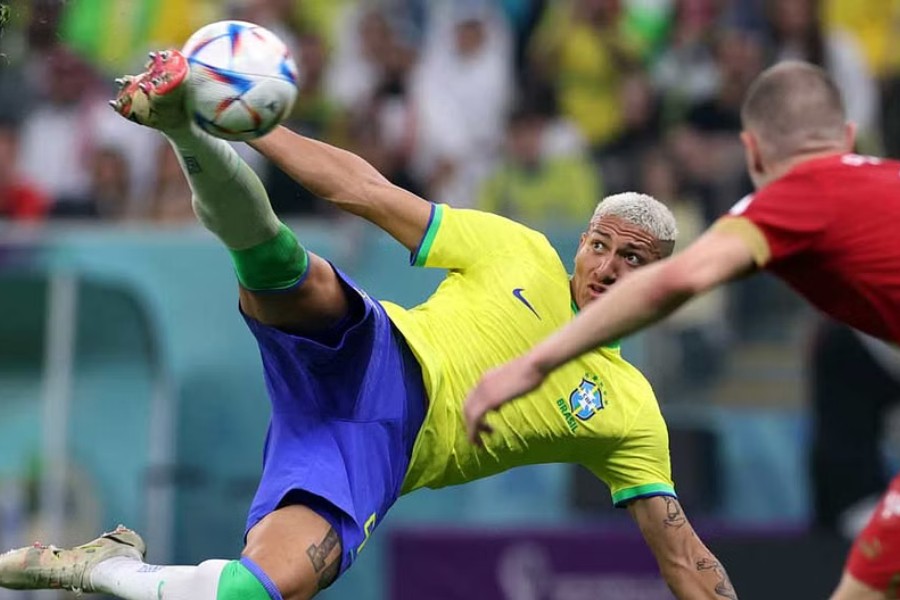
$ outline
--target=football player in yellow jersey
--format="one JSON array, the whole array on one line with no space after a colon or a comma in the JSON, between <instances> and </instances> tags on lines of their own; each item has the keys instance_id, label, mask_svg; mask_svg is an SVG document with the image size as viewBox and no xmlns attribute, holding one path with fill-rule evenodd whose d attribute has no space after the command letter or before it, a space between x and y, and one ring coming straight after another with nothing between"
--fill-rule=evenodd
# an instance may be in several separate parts
<instances>
[{"instance_id":1,"label":"football player in yellow jersey","mask_svg":"<svg viewBox=\"0 0 900 600\"><path fill-rule=\"evenodd\" d=\"M373 300L331 263L305 250L272 211L260 181L228 144L198 131L184 111L185 59L174 50L154 56L146 74L125 79L114 108L127 118L161 131L175 148L192 188L196 215L229 249L238 279L241 311L260 348L272 410L261 481L247 520L245 548L239 560L208 560L197 566L144 565L144 544L138 534L124 527L71 550L36 545L0 555L0 586L18 589L57 587L108 594L129 600L298 600L312 597L348 569L398 496L414 489L463 483L523 464L580 461L610 486L615 504L628 508L657 559L664 577L679 599L736 598L723 567L695 534L676 497L671 477L666 428L650 385L612 346L602 348L561 369L541 390L497 413L494 436L481 448L468 443L461 409L465 394L483 372L525 351L634 270L671 254L676 233L673 215L654 199L634 193L608 198L599 205L580 241L572 277L542 234L496 215L432 204L394 185L358 156L281 128L252 145L309 190L380 227L411 251L413 265L448 269L448 275L429 300L410 310Z\"/></svg>"}]
</instances>

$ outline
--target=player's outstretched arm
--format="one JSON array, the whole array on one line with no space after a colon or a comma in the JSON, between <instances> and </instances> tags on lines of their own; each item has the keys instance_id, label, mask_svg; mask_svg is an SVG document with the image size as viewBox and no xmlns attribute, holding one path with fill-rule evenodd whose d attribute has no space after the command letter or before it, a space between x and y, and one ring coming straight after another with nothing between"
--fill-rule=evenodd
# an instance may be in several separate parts
<instances>
[{"instance_id":1,"label":"player's outstretched arm","mask_svg":"<svg viewBox=\"0 0 900 600\"><path fill-rule=\"evenodd\" d=\"M651 549L658 563L660 571L669 587L679 600L721 600L725 599L736 600L738 596L723 566L699 538L686 517L678 500L671 497L657 496L636 500L628 505L629 512L637 523L645 540Z\"/></svg>"},{"instance_id":2,"label":"player's outstretched arm","mask_svg":"<svg viewBox=\"0 0 900 600\"><path fill-rule=\"evenodd\" d=\"M748 273L755 265L751 247L743 238L733 233L713 230L706 233L684 251L672 257L641 269L612 287L610 291L593 302L561 330L534 348L530 354L541 372L549 372L588 351L626 336L662 319L695 296Z\"/></svg>"},{"instance_id":3,"label":"player's outstretched arm","mask_svg":"<svg viewBox=\"0 0 900 600\"><path fill-rule=\"evenodd\" d=\"M562 328L522 356L485 374L466 400L464 411L470 439L475 443L482 432L490 433L484 419L487 413L497 409L506 402L534 390L553 370L588 351L626 336L663 318L693 297L750 271L755 265L751 247L743 238L731 232L711 230L682 252L670 258L642 268L616 284L605 294L593 302Z\"/></svg>"},{"instance_id":4,"label":"player's outstretched arm","mask_svg":"<svg viewBox=\"0 0 900 600\"><path fill-rule=\"evenodd\" d=\"M271 133L249 143L296 181L315 194L349 212L367 219L384 230L412 252L417 248L426 230L431 213L431 203L391 183L370 164L355 154L319 141L299 135L284 127L280 127Z\"/></svg>"}]
</instances>

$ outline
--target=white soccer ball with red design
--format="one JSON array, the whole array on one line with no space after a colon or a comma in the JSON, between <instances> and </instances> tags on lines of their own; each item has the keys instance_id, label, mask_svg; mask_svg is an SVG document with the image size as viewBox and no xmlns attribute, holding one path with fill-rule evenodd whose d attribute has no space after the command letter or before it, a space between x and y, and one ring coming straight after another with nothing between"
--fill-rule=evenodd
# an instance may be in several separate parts
<instances>
[{"instance_id":1,"label":"white soccer ball with red design","mask_svg":"<svg viewBox=\"0 0 900 600\"><path fill-rule=\"evenodd\" d=\"M296 98L298 74L296 65L286 45L271 31L252 23L232 20L213 23L200 29L191 36L182 49L190 68L190 76L188 94L188 108L197 124L211 135L229 140L247 140L259 137L269 132L288 116Z\"/></svg>"}]
</instances>

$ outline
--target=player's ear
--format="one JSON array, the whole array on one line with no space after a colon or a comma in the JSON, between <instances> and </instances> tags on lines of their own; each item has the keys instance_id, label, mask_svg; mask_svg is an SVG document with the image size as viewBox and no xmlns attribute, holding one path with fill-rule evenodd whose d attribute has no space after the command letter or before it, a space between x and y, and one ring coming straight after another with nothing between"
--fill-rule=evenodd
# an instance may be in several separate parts
<instances>
[{"instance_id":1,"label":"player's ear","mask_svg":"<svg viewBox=\"0 0 900 600\"><path fill-rule=\"evenodd\" d=\"M844 134L845 138L845 151L850 152L854 150L856 144L857 126L855 122L849 121L844 125L845 130Z\"/></svg>"},{"instance_id":2,"label":"player's ear","mask_svg":"<svg viewBox=\"0 0 900 600\"><path fill-rule=\"evenodd\" d=\"M751 131L745 130L740 133L740 138L745 150L745 155L748 171L751 176L758 175L762 175L764 171L762 156L760 151L758 138Z\"/></svg>"}]
</instances>

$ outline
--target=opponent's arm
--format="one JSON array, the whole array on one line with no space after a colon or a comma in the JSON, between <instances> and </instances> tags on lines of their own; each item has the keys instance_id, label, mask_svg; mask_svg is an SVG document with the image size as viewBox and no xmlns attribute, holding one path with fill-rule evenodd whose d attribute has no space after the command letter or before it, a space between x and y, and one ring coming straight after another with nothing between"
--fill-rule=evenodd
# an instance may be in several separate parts
<instances>
[{"instance_id":1,"label":"opponent's arm","mask_svg":"<svg viewBox=\"0 0 900 600\"><path fill-rule=\"evenodd\" d=\"M296 181L313 193L349 212L367 219L388 233L411 251L415 250L425 233L431 213L431 203L391 183L369 163L353 153L295 133L284 127L279 127L274 132L249 143Z\"/></svg>"},{"instance_id":2,"label":"opponent's arm","mask_svg":"<svg viewBox=\"0 0 900 600\"><path fill-rule=\"evenodd\" d=\"M637 523L644 538L653 552L665 581L678 599L737 600L737 595L723 566L699 538L688 521L677 499L671 497L657 496L633 501L628 506L628 510Z\"/></svg>"},{"instance_id":3,"label":"opponent's arm","mask_svg":"<svg viewBox=\"0 0 900 600\"><path fill-rule=\"evenodd\" d=\"M470 439L476 443L480 432L491 433L484 421L484 416L504 403L537 388L548 374L563 364L588 351L623 337L663 318L694 296L747 273L755 266L753 250L746 239L732 232L715 230L706 233L686 250L670 258L640 269L612 287L608 292L593 302L564 327L534 347L530 352L486 374L467 398L464 410Z\"/></svg>"},{"instance_id":4,"label":"opponent's arm","mask_svg":"<svg viewBox=\"0 0 900 600\"><path fill-rule=\"evenodd\" d=\"M705 234L684 251L668 259L643 268L611 288L609 292L588 306L574 319L558 332L534 348L530 354L541 372L549 372L572 359L592 349L622 338L665 317L693 297L747 273L755 266L752 250L744 238L731 233L713 230Z\"/></svg>"}]
</instances>

